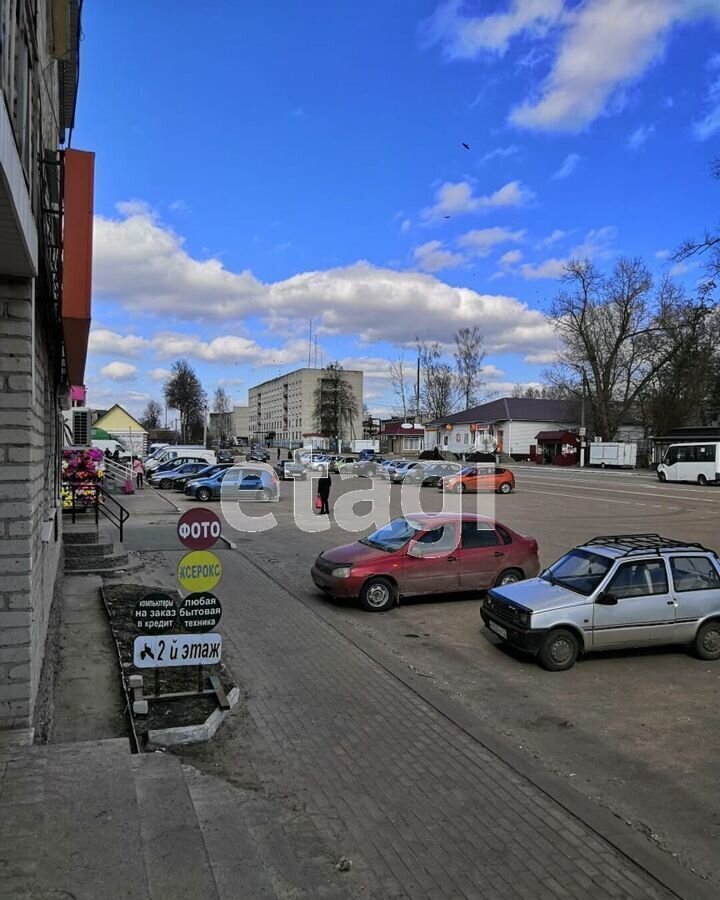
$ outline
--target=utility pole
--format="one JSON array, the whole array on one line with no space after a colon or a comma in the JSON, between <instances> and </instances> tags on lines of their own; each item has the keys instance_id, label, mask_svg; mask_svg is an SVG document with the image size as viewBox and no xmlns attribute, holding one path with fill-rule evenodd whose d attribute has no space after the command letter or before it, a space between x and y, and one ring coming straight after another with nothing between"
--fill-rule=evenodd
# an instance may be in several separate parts
<instances>
[{"instance_id":1,"label":"utility pole","mask_svg":"<svg viewBox=\"0 0 720 900\"><path fill-rule=\"evenodd\" d=\"M420 413L420 375L421 371L420 364L420 357L418 353L417 364L416 389L416 395L415 414L414 421L418 420Z\"/></svg>"},{"instance_id":2,"label":"utility pole","mask_svg":"<svg viewBox=\"0 0 720 900\"><path fill-rule=\"evenodd\" d=\"M586 428L585 417L585 401L586 379L585 373L583 369L582 378L582 389L581 412L580 435L580 444L579 467L584 467L585 445Z\"/></svg>"}]
</instances>

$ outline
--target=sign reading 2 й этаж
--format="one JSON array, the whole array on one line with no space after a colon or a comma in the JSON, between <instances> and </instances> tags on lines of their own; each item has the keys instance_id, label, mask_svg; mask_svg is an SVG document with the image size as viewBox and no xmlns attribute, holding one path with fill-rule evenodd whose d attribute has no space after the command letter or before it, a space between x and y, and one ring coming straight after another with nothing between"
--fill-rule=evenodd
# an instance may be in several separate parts
<instances>
[{"instance_id":1,"label":"sign reading 2 \u0439 \u044d\u0442\u0430\u0436","mask_svg":"<svg viewBox=\"0 0 720 900\"><path fill-rule=\"evenodd\" d=\"M185 555L178 564L177 573L178 580L183 587L192 592L210 591L219 581L222 575L222 567L220 561L216 555L208 551L194 551Z\"/></svg>"},{"instance_id":2,"label":"sign reading 2 \u0439 \u044d\u0442\u0430\u0436","mask_svg":"<svg viewBox=\"0 0 720 900\"><path fill-rule=\"evenodd\" d=\"M222 638L216 633L200 635L138 636L134 642L134 667L139 668L160 668L193 665L209 665L221 663Z\"/></svg>"}]
</instances>

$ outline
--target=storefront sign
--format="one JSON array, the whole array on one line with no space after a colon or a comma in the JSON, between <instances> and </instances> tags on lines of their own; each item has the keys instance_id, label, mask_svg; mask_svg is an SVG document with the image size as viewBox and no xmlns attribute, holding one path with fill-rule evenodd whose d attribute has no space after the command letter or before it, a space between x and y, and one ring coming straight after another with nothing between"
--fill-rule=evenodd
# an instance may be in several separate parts
<instances>
[{"instance_id":1,"label":"storefront sign","mask_svg":"<svg viewBox=\"0 0 720 900\"><path fill-rule=\"evenodd\" d=\"M170 595L160 592L149 592L138 600L133 613L135 625L138 631L148 635L165 633L171 631L176 623L178 612L174 599Z\"/></svg>"},{"instance_id":2,"label":"storefront sign","mask_svg":"<svg viewBox=\"0 0 720 900\"><path fill-rule=\"evenodd\" d=\"M177 573L178 580L183 587L190 591L209 591L218 583L222 575L222 567L220 561L216 555L208 551L194 551L185 555L178 564Z\"/></svg>"},{"instance_id":3,"label":"storefront sign","mask_svg":"<svg viewBox=\"0 0 720 900\"><path fill-rule=\"evenodd\" d=\"M217 632L203 635L169 635L165 637L148 635L143 635L136 638L134 644L134 667L139 668L160 668L186 666L202 666L219 664L221 660L222 638Z\"/></svg>"},{"instance_id":4,"label":"storefront sign","mask_svg":"<svg viewBox=\"0 0 720 900\"><path fill-rule=\"evenodd\" d=\"M179 623L184 631L195 634L212 631L220 621L222 614L222 607L218 598L210 592L196 592L185 597L180 606L179 613Z\"/></svg>"}]
</instances>

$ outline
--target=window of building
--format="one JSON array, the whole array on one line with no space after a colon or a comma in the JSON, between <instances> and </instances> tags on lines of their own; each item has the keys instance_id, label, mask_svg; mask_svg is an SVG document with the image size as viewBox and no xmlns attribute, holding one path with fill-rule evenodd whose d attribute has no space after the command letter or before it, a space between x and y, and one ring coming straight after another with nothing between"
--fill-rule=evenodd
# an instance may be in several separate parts
<instances>
[{"instance_id":1,"label":"window of building","mask_svg":"<svg viewBox=\"0 0 720 900\"><path fill-rule=\"evenodd\" d=\"M421 437L407 436L403 438L403 450L419 450L421 447Z\"/></svg>"}]
</instances>

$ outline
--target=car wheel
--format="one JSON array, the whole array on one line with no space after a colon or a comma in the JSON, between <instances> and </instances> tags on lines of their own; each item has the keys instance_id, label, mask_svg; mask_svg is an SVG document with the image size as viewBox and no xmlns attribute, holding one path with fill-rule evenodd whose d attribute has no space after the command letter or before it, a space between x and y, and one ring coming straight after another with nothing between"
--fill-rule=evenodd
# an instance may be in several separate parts
<instances>
[{"instance_id":1,"label":"car wheel","mask_svg":"<svg viewBox=\"0 0 720 900\"><path fill-rule=\"evenodd\" d=\"M658 472L657 474L658 480L662 483L666 482L666 474L663 472Z\"/></svg>"},{"instance_id":2,"label":"car wheel","mask_svg":"<svg viewBox=\"0 0 720 900\"><path fill-rule=\"evenodd\" d=\"M461 483L456 485L453 489L453 493L460 494L464 493L465 489L465 486Z\"/></svg>"},{"instance_id":3,"label":"car wheel","mask_svg":"<svg viewBox=\"0 0 720 900\"><path fill-rule=\"evenodd\" d=\"M507 569L500 573L495 582L494 587L500 587L506 585L513 584L523 580L524 576L522 572L516 569Z\"/></svg>"},{"instance_id":4,"label":"car wheel","mask_svg":"<svg viewBox=\"0 0 720 900\"><path fill-rule=\"evenodd\" d=\"M210 489L206 488L200 488L196 494L196 498L202 502L206 502L210 500L212 495Z\"/></svg>"},{"instance_id":5,"label":"car wheel","mask_svg":"<svg viewBox=\"0 0 720 900\"><path fill-rule=\"evenodd\" d=\"M159 486L160 488L165 490L169 489L172 485L172 482L168 479L162 479L160 482Z\"/></svg>"},{"instance_id":6,"label":"car wheel","mask_svg":"<svg viewBox=\"0 0 720 900\"><path fill-rule=\"evenodd\" d=\"M720 659L720 621L712 621L704 625L699 629L694 642L694 649L697 656L702 659L707 660L716 660Z\"/></svg>"},{"instance_id":7,"label":"car wheel","mask_svg":"<svg viewBox=\"0 0 720 900\"><path fill-rule=\"evenodd\" d=\"M506 494L510 493L512 490L512 485L508 482L503 482L499 488L499 493Z\"/></svg>"},{"instance_id":8,"label":"car wheel","mask_svg":"<svg viewBox=\"0 0 720 900\"><path fill-rule=\"evenodd\" d=\"M366 582L362 589L360 596L360 601L361 605L366 611L375 612L381 612L392 608L395 602L395 589L392 583L388 579L380 577L373 577Z\"/></svg>"},{"instance_id":9,"label":"car wheel","mask_svg":"<svg viewBox=\"0 0 720 900\"><path fill-rule=\"evenodd\" d=\"M699 485L705 487L703 486L707 486L708 482L707 477L703 474L699 474L697 480Z\"/></svg>"},{"instance_id":10,"label":"car wheel","mask_svg":"<svg viewBox=\"0 0 720 900\"><path fill-rule=\"evenodd\" d=\"M554 629L546 636L540 648L538 655L538 663L548 671L563 671L571 668L576 661L580 649L577 637L570 631L566 629Z\"/></svg>"}]
</instances>

